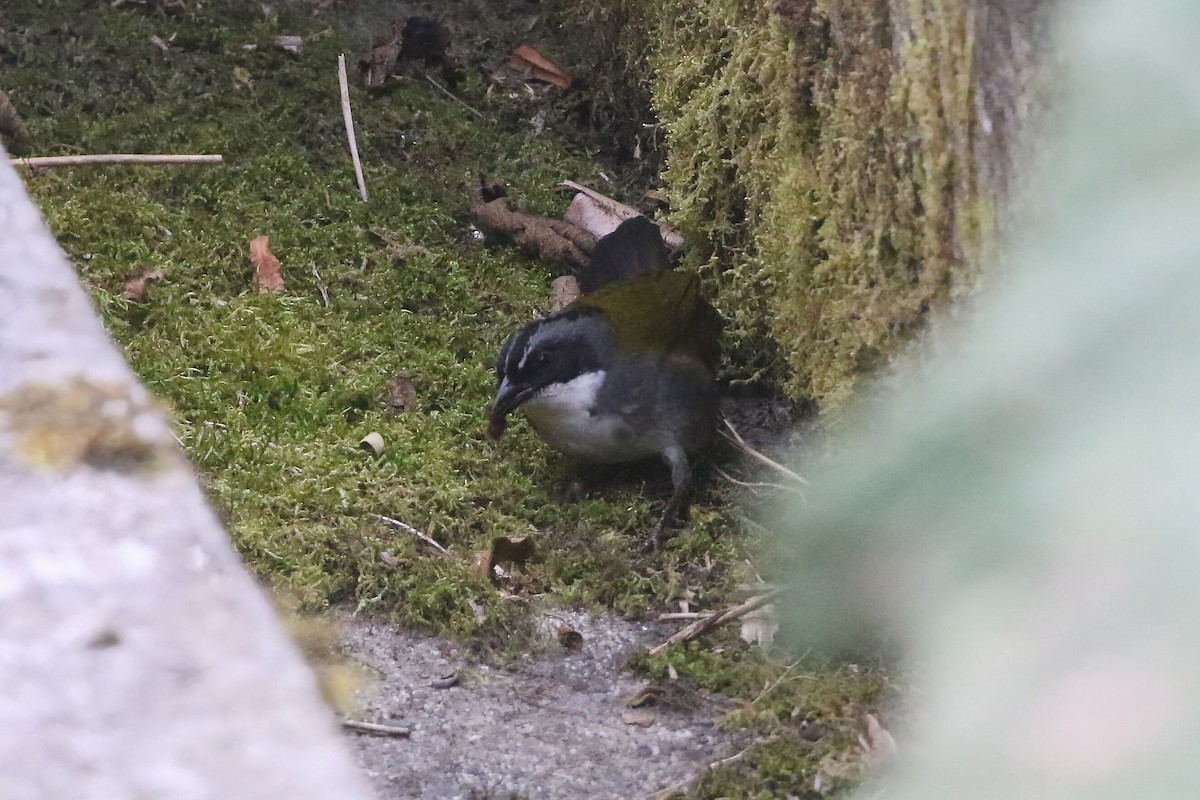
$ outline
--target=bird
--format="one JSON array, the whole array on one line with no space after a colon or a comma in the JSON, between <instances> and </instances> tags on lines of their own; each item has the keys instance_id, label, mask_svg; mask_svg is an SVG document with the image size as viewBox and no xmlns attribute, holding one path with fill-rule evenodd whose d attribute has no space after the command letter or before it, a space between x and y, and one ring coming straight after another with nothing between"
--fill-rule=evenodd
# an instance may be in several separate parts
<instances>
[{"instance_id":1,"label":"bird","mask_svg":"<svg viewBox=\"0 0 1200 800\"><path fill-rule=\"evenodd\" d=\"M721 317L701 292L697 273L672 269L658 226L643 216L635 216L598 241L587 265L575 274L582 294L564 309L523 326L508 337L495 360L496 392L489 408L489 435L496 440L505 432L507 416L519 410L547 445L581 462L612 464L660 458L670 470L673 492L650 540L656 548L686 508L694 457L711 444L719 415L716 371L720 357Z\"/></svg>"}]
</instances>

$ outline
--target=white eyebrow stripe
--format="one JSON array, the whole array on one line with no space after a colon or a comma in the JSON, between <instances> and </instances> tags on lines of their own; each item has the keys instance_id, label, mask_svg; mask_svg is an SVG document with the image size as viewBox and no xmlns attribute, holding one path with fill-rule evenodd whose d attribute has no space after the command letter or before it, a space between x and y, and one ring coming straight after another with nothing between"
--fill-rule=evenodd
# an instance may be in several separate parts
<instances>
[{"instance_id":1,"label":"white eyebrow stripe","mask_svg":"<svg viewBox=\"0 0 1200 800\"><path fill-rule=\"evenodd\" d=\"M517 371L524 369L527 361L530 355L535 349L536 342L543 338L543 325L539 324L536 328L534 328L526 338L520 360L517 365Z\"/></svg>"}]
</instances>

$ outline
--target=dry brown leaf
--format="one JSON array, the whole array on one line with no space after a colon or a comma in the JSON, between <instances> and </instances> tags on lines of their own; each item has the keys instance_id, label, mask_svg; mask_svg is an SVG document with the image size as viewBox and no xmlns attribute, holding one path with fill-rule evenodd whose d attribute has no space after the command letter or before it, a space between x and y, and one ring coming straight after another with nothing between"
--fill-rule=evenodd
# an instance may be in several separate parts
<instances>
[{"instance_id":1,"label":"dry brown leaf","mask_svg":"<svg viewBox=\"0 0 1200 800\"><path fill-rule=\"evenodd\" d=\"M284 290L285 286L281 271L281 265L279 261L269 249L269 236L261 235L250 241L250 259L255 268L254 281L258 287L260 294L271 293Z\"/></svg>"},{"instance_id":2,"label":"dry brown leaf","mask_svg":"<svg viewBox=\"0 0 1200 800\"><path fill-rule=\"evenodd\" d=\"M665 690L661 687L652 684L648 684L626 702L627 707L633 709L653 705L659 702L665 696Z\"/></svg>"},{"instance_id":3,"label":"dry brown leaf","mask_svg":"<svg viewBox=\"0 0 1200 800\"><path fill-rule=\"evenodd\" d=\"M121 296L124 299L139 302L143 302L148 299L149 289L149 283L164 279L164 274L162 270L148 266L143 265L126 281L125 288Z\"/></svg>"},{"instance_id":4,"label":"dry brown leaf","mask_svg":"<svg viewBox=\"0 0 1200 800\"><path fill-rule=\"evenodd\" d=\"M6 92L0 90L0 139L6 138L11 139L16 138L22 130L21 120L16 108Z\"/></svg>"},{"instance_id":5,"label":"dry brown leaf","mask_svg":"<svg viewBox=\"0 0 1200 800\"><path fill-rule=\"evenodd\" d=\"M862 716L866 729L866 737L860 737L860 743L864 746L867 761L876 766L881 766L892 762L897 754L897 746L893 737L874 715L869 713Z\"/></svg>"},{"instance_id":6,"label":"dry brown leaf","mask_svg":"<svg viewBox=\"0 0 1200 800\"><path fill-rule=\"evenodd\" d=\"M632 709L623 711L621 718L624 723L628 725L633 725L645 728L652 726L656 719L655 714L651 711L644 709Z\"/></svg>"},{"instance_id":7,"label":"dry brown leaf","mask_svg":"<svg viewBox=\"0 0 1200 800\"><path fill-rule=\"evenodd\" d=\"M581 650L584 642L583 636L578 631L568 624L562 624L557 631L557 636L558 640L562 646L569 650Z\"/></svg>"},{"instance_id":8,"label":"dry brown leaf","mask_svg":"<svg viewBox=\"0 0 1200 800\"><path fill-rule=\"evenodd\" d=\"M387 392L387 414L390 416L416 409L418 400L415 385L409 373L400 372L388 383Z\"/></svg>"},{"instance_id":9,"label":"dry brown leaf","mask_svg":"<svg viewBox=\"0 0 1200 800\"><path fill-rule=\"evenodd\" d=\"M534 48L528 45L520 45L511 53L507 63L510 68L528 72L535 79L550 83L563 89L569 88L572 82L570 75L561 67L541 54Z\"/></svg>"},{"instance_id":10,"label":"dry brown leaf","mask_svg":"<svg viewBox=\"0 0 1200 800\"><path fill-rule=\"evenodd\" d=\"M491 547L488 551L479 551L474 555L472 569L479 574L494 580L498 577L507 577L499 574L503 564L520 566L534 556L535 546L532 537L507 537L501 536L493 539Z\"/></svg>"},{"instance_id":11,"label":"dry brown leaf","mask_svg":"<svg viewBox=\"0 0 1200 800\"><path fill-rule=\"evenodd\" d=\"M778 631L778 623L776 609L774 604L768 604L745 615L741 621L740 636L747 644L756 644L762 649L769 649L773 643L775 636Z\"/></svg>"},{"instance_id":12,"label":"dry brown leaf","mask_svg":"<svg viewBox=\"0 0 1200 800\"><path fill-rule=\"evenodd\" d=\"M436 689L448 689L456 686L460 683L460 678L456 672L452 672L430 682L430 687Z\"/></svg>"},{"instance_id":13,"label":"dry brown leaf","mask_svg":"<svg viewBox=\"0 0 1200 800\"><path fill-rule=\"evenodd\" d=\"M280 35L275 37L274 41L277 46L286 51L295 54L300 54L303 49L304 41L302 37L298 35Z\"/></svg>"},{"instance_id":14,"label":"dry brown leaf","mask_svg":"<svg viewBox=\"0 0 1200 800\"><path fill-rule=\"evenodd\" d=\"M500 564L512 564L520 566L530 559L535 554L535 543L531 536L515 537L507 537L501 536L493 539L491 550L492 561L493 565Z\"/></svg>"}]
</instances>

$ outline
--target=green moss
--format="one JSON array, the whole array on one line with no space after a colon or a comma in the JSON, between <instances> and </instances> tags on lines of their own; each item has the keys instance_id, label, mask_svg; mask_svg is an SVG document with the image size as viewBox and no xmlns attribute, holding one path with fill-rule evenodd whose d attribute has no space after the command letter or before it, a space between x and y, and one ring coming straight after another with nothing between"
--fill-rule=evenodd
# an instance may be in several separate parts
<instances>
[{"instance_id":1,"label":"green moss","mask_svg":"<svg viewBox=\"0 0 1200 800\"><path fill-rule=\"evenodd\" d=\"M689 261L708 275L729 324L732 378L786 378L793 398L818 401L826 411L844 406L864 377L870 376L923 326L930 312L944 305L955 285L970 285L982 246L991 233L1000 180L983 185L980 175L998 176L1007 153L989 139L991 121L981 121L980 83L991 78L978 67L976 35L987 15L968 0L912 0L899 4L878 0L783 0L766 4L744 0L660 0L646 5L610 0L579 0L574 5L629 25L615 34L626 46L629 70L645 64L654 72L649 84L665 135L668 164L664 177L675 220L689 237ZM1029 70L1019 54L996 66L1019 76ZM1020 81L1003 98L1022 107ZM1023 36L1027 20L1001 36Z\"/></svg>"},{"instance_id":2,"label":"green moss","mask_svg":"<svg viewBox=\"0 0 1200 800\"><path fill-rule=\"evenodd\" d=\"M661 555L645 556L637 546L670 488L665 469L648 473L648 482L619 482L574 503L561 502L575 471L518 421L500 443L483 438L494 355L508 333L547 305L550 275L508 246L478 239L469 228L480 176L501 182L533 212L561 214L567 200L554 189L565 176L603 187L605 166L553 129L532 136L526 102L489 89L474 70L461 70L452 100L424 78L396 78L379 94L351 89L370 202L359 201L337 102L336 55L360 51L389 18L356 18L281 4L269 20L257 4L220 0L203 4L94 4L81 0L22 0L0 10L0 51L6 54L5 86L24 118L30 150L37 155L83 152L219 152L226 162L218 167L116 167L61 169L30 175L26 184L90 290L105 322L148 387L168 404L176 431L240 552L259 575L310 608L338 601L499 646L521 648L525 610L471 570L472 554L500 535L535 535L539 554L505 589L643 613L673 595L676 577L737 551L737 540L714 535L732 528L713 488L702 489L692 529ZM248 241L262 233L282 263L287 292L260 296L253 286ZM455 30L460 48L507 48L524 36L524 20L482 16L479 23L501 28ZM417 409L389 417L386 384L403 371L417 390ZM458 558L447 561L372 515L385 514L417 527L451 549ZM143 264L163 269L144 303L121 299L125 280ZM386 452L375 459L355 447L373 429L384 436ZM272 39L283 32L306 38L299 57L277 49ZM549 98L543 106L565 118L578 98ZM152 35L170 43L165 53L149 41Z\"/></svg>"},{"instance_id":3,"label":"green moss","mask_svg":"<svg viewBox=\"0 0 1200 800\"><path fill-rule=\"evenodd\" d=\"M833 796L860 783L864 773L864 755L859 744L865 713L879 715L895 701L895 689L881 667L831 663L808 657L786 666L765 659L759 651L744 648L731 631L721 632L701 644L696 642L675 646L660 657L637 656L632 666L658 681L666 681L672 667L680 680L737 701L723 723L728 727L745 731L751 739L745 754L706 772L685 796L692 798L783 798L795 796ZM822 791L812 788L819 772L821 776Z\"/></svg>"}]
</instances>

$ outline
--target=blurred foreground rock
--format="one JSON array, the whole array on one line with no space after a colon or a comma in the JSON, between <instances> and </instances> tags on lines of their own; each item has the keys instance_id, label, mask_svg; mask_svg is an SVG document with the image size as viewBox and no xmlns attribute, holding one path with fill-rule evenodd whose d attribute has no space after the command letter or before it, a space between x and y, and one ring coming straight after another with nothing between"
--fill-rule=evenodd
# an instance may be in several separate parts
<instances>
[{"instance_id":1,"label":"blurred foreground rock","mask_svg":"<svg viewBox=\"0 0 1200 800\"><path fill-rule=\"evenodd\" d=\"M910 731L898 732L900 762L888 798L1180 798L1194 794L1200 776L1200 490L1200 71L1200 6L1189 0L1103 1L1077 4L1058 28L1062 52L1059 100L1047 121L1046 151L1005 268L962 332L941 341L942 357L909 389L875 406L829 470L815 480L808 509L794 509L785 522L795 554L792 635L845 648L882 633L902 636L918 676L920 712Z\"/></svg>"},{"instance_id":2,"label":"blurred foreground rock","mask_svg":"<svg viewBox=\"0 0 1200 800\"><path fill-rule=\"evenodd\" d=\"M369 795L318 695L313 677L277 623L271 607L244 569L210 510L161 415L113 346L68 265L0 149L0 609L0 795L7 800L157 798L363 798Z\"/></svg>"}]
</instances>

